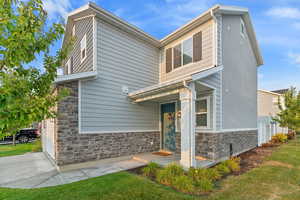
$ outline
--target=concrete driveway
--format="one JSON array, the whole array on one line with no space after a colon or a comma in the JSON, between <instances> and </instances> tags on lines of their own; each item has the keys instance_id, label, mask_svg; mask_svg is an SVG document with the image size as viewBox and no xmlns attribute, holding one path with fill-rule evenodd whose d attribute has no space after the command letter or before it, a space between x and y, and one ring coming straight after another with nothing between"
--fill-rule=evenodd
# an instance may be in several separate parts
<instances>
[{"instance_id":1,"label":"concrete driveway","mask_svg":"<svg viewBox=\"0 0 300 200\"><path fill-rule=\"evenodd\" d=\"M108 163L102 163L100 162L91 167L78 169L70 171L63 172L59 172L56 168L48 159L44 153L29 153L24 155L5 157L0 157L0 187L17 188L38 188L58 185L70 183L86 179L120 171L138 167L145 165L145 163L137 161L132 159L120 161L116 161Z\"/></svg>"}]
</instances>

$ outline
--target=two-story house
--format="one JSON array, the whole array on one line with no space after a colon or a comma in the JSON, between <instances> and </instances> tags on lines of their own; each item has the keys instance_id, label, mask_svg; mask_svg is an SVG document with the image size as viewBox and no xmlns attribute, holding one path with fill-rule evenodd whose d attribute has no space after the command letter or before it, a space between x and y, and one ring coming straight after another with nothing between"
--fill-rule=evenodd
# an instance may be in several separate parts
<instances>
[{"instance_id":1,"label":"two-story house","mask_svg":"<svg viewBox=\"0 0 300 200\"><path fill-rule=\"evenodd\" d=\"M179 161L184 167L197 166L197 156L216 161L244 152L257 146L257 67L263 64L253 27L247 9L238 7L216 5L188 23L160 40L155 38L123 20L92 3L88 4L68 14L64 44L73 36L76 38L73 50L65 62L64 75L57 78L56 83L58 89L65 87L71 90L70 96L57 104L58 117L54 120L47 120L48 127L44 137L44 150L51 156L58 166L88 161L134 155L147 152L165 151L179 156Z\"/></svg>"}]
</instances>

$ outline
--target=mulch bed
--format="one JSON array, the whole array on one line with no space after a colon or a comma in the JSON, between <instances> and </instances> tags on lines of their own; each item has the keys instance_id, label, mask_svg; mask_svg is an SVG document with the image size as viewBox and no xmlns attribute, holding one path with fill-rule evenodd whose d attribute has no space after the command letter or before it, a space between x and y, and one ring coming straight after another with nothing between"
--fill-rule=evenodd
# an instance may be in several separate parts
<instances>
[{"instance_id":1,"label":"mulch bed","mask_svg":"<svg viewBox=\"0 0 300 200\"><path fill-rule=\"evenodd\" d=\"M241 160L240 164L241 170L238 172L233 174L235 175L239 175L244 173L252 169L257 167L263 163L265 157L267 157L271 155L272 153L280 144L265 144L261 147L258 147L256 148L241 154L237 157L240 157Z\"/></svg>"}]
</instances>

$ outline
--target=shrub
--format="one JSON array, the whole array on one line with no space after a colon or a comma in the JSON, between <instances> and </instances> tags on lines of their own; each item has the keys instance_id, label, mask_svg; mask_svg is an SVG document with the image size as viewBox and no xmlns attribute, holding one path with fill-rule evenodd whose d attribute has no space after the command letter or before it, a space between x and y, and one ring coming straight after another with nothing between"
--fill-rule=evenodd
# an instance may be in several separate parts
<instances>
[{"instance_id":1,"label":"shrub","mask_svg":"<svg viewBox=\"0 0 300 200\"><path fill-rule=\"evenodd\" d=\"M295 138L295 132L291 131L287 134L287 138L290 140Z\"/></svg>"},{"instance_id":2,"label":"shrub","mask_svg":"<svg viewBox=\"0 0 300 200\"><path fill-rule=\"evenodd\" d=\"M224 162L223 162L219 164L214 168L222 175L220 176L222 176L226 175L230 173L230 170Z\"/></svg>"},{"instance_id":3,"label":"shrub","mask_svg":"<svg viewBox=\"0 0 300 200\"><path fill-rule=\"evenodd\" d=\"M157 171L160 167L159 165L153 162L150 162L147 166L142 169L142 174L145 176L154 178L157 172Z\"/></svg>"},{"instance_id":4,"label":"shrub","mask_svg":"<svg viewBox=\"0 0 300 200\"><path fill-rule=\"evenodd\" d=\"M208 192L212 190L213 189L213 185L212 181L206 178L201 178L203 179L200 179L196 182L195 186L196 184L197 189L198 189L202 192Z\"/></svg>"},{"instance_id":5,"label":"shrub","mask_svg":"<svg viewBox=\"0 0 300 200\"><path fill-rule=\"evenodd\" d=\"M173 183L172 186L176 189L182 192L189 193L194 193L195 189L195 187L193 183L193 180L189 177L184 175L180 175L182 176L179 176L175 178Z\"/></svg>"},{"instance_id":6,"label":"shrub","mask_svg":"<svg viewBox=\"0 0 300 200\"><path fill-rule=\"evenodd\" d=\"M176 164L170 164L165 168L163 169L158 171L156 175L156 180L160 183L167 185L172 185L176 177L184 175L184 171L182 167Z\"/></svg>"},{"instance_id":7,"label":"shrub","mask_svg":"<svg viewBox=\"0 0 300 200\"><path fill-rule=\"evenodd\" d=\"M188 172L188 176L192 178L195 181L197 181L204 178L214 181L220 179L221 177L220 173L215 169L214 168L200 169L194 168L190 168Z\"/></svg>"},{"instance_id":8,"label":"shrub","mask_svg":"<svg viewBox=\"0 0 300 200\"><path fill-rule=\"evenodd\" d=\"M236 172L240 171L240 158L234 158L224 161L224 164L229 168L231 172Z\"/></svg>"},{"instance_id":9,"label":"shrub","mask_svg":"<svg viewBox=\"0 0 300 200\"><path fill-rule=\"evenodd\" d=\"M288 138L286 134L280 133L275 134L277 135L272 136L272 142L275 143L282 143L287 142Z\"/></svg>"}]
</instances>

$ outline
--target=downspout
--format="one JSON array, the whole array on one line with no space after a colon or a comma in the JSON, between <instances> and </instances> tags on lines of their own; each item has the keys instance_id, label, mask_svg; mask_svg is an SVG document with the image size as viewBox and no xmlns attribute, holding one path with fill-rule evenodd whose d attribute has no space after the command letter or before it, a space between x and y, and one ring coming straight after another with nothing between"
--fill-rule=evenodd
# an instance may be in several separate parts
<instances>
[{"instance_id":1,"label":"downspout","mask_svg":"<svg viewBox=\"0 0 300 200\"><path fill-rule=\"evenodd\" d=\"M218 50L217 45L217 22L218 22L213 10L212 8L210 11L210 13L214 21L213 26L213 55L214 53L213 58L214 58L213 61L213 66L217 66L218 64L217 48Z\"/></svg>"}]
</instances>

